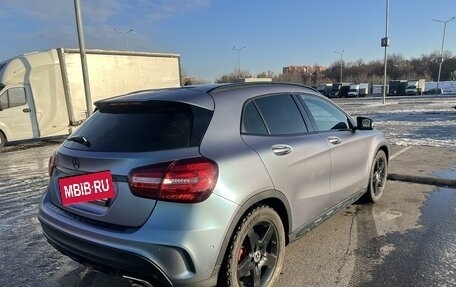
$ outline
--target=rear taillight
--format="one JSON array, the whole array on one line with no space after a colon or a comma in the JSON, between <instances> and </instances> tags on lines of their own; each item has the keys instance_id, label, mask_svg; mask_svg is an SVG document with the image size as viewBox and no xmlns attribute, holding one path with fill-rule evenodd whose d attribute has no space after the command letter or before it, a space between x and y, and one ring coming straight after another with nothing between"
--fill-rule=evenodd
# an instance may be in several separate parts
<instances>
[{"instance_id":1,"label":"rear taillight","mask_svg":"<svg viewBox=\"0 0 456 287\"><path fill-rule=\"evenodd\" d=\"M55 166L57 151L54 151L51 155L49 159L48 168L48 172L50 177L51 177Z\"/></svg>"},{"instance_id":2,"label":"rear taillight","mask_svg":"<svg viewBox=\"0 0 456 287\"><path fill-rule=\"evenodd\" d=\"M167 201L194 203L206 200L211 194L215 187L218 176L218 167L216 163L209 159L200 157L175 161L137 168L131 171L128 177L129 182L132 193L137 196Z\"/></svg>"}]
</instances>

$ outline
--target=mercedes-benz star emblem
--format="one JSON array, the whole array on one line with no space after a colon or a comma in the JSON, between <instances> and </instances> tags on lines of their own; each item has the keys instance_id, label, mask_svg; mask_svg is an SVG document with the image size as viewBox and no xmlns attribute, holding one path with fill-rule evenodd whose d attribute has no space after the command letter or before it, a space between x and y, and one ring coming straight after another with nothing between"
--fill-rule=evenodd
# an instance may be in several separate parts
<instances>
[{"instance_id":1,"label":"mercedes-benz star emblem","mask_svg":"<svg viewBox=\"0 0 456 287\"><path fill-rule=\"evenodd\" d=\"M72 160L72 164L75 169L79 169L80 167L80 163L78 159L74 158Z\"/></svg>"}]
</instances>

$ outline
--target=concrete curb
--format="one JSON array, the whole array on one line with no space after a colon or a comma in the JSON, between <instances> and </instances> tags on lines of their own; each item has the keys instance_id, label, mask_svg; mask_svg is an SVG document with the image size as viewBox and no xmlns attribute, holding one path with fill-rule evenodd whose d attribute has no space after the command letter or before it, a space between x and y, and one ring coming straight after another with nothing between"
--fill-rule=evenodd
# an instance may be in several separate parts
<instances>
[{"instance_id":1,"label":"concrete curb","mask_svg":"<svg viewBox=\"0 0 456 287\"><path fill-rule=\"evenodd\" d=\"M388 180L399 181L422 184L438 186L441 187L456 188L456 179L449 179L427 176L406 175L390 173L387 178Z\"/></svg>"}]
</instances>

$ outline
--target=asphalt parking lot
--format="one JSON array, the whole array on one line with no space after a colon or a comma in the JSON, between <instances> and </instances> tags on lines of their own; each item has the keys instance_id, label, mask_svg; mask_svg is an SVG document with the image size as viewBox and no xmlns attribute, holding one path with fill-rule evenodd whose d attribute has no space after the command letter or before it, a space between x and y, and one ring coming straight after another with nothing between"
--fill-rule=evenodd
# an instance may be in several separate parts
<instances>
[{"instance_id":1,"label":"asphalt parking lot","mask_svg":"<svg viewBox=\"0 0 456 287\"><path fill-rule=\"evenodd\" d=\"M392 158L389 171L406 176L419 176L418 182L424 178L433 179L436 185L389 180L381 201L374 205L356 203L330 219L302 238L287 247L287 258L283 274L277 286L453 286L456 282L453 275L456 270L456 247L454 239L456 235L455 217L456 201L456 188L437 187L442 179L448 180L452 185L456 184L456 149L416 146L410 147L392 146Z\"/></svg>"}]
</instances>

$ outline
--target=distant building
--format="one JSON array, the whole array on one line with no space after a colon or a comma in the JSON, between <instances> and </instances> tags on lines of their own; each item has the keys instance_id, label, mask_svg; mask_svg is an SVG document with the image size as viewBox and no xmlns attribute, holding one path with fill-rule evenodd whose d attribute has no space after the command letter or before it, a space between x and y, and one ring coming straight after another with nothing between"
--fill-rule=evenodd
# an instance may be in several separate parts
<instances>
[{"instance_id":1,"label":"distant building","mask_svg":"<svg viewBox=\"0 0 456 287\"><path fill-rule=\"evenodd\" d=\"M282 75L282 79L286 81L304 84L307 85L312 85L316 86L317 84L319 75L323 73L327 68L323 66L305 66L291 65L293 66L283 67Z\"/></svg>"},{"instance_id":2,"label":"distant building","mask_svg":"<svg viewBox=\"0 0 456 287\"><path fill-rule=\"evenodd\" d=\"M312 74L316 72L319 73L323 72L328 69L327 68L323 66L307 66L291 65L293 66L283 67L282 73L285 74Z\"/></svg>"},{"instance_id":3,"label":"distant building","mask_svg":"<svg viewBox=\"0 0 456 287\"><path fill-rule=\"evenodd\" d=\"M241 83L256 82L272 82L272 78L246 78L242 79L238 79L234 81L237 83Z\"/></svg>"}]
</instances>

